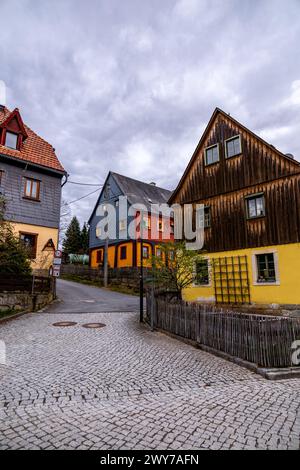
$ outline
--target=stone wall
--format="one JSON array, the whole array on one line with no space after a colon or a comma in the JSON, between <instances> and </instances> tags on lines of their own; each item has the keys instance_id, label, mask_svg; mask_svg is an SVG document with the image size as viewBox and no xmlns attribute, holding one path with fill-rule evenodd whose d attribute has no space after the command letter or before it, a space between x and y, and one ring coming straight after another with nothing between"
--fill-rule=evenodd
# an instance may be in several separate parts
<instances>
[{"instance_id":1,"label":"stone wall","mask_svg":"<svg viewBox=\"0 0 300 470\"><path fill-rule=\"evenodd\" d=\"M26 292L7 292L3 291L5 292L0 292L0 311L6 311L13 310L17 312L28 311L36 311L40 309L52 301L54 297L52 293L43 293L33 294Z\"/></svg>"}]
</instances>

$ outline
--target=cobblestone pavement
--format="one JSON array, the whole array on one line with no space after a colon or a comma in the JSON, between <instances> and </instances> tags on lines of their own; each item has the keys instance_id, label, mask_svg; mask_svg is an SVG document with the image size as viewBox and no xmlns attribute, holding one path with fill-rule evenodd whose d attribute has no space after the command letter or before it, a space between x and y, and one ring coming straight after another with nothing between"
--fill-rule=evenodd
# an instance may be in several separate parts
<instances>
[{"instance_id":1,"label":"cobblestone pavement","mask_svg":"<svg viewBox=\"0 0 300 470\"><path fill-rule=\"evenodd\" d=\"M138 313L121 313L59 314L47 313L30 314L0 326L0 339L5 340L7 348L7 366L0 366L0 449L218 449L298 449L300 429L300 379L270 382L240 367L157 332L153 333L138 323ZM84 329L81 324L94 321L106 323L106 327L99 329ZM61 328L51 326L55 321L78 321L76 326Z\"/></svg>"}]
</instances>

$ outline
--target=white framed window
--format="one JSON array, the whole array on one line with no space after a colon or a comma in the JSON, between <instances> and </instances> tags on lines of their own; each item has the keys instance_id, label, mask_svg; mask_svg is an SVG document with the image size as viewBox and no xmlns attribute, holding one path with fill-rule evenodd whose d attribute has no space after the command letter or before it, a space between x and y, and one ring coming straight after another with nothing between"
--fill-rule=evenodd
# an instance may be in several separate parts
<instances>
[{"instance_id":1,"label":"white framed window","mask_svg":"<svg viewBox=\"0 0 300 470\"><path fill-rule=\"evenodd\" d=\"M17 149L18 137L18 135L8 131L6 131L5 142L5 146L12 149Z\"/></svg>"},{"instance_id":2,"label":"white framed window","mask_svg":"<svg viewBox=\"0 0 300 470\"><path fill-rule=\"evenodd\" d=\"M263 193L259 193L259 194L250 195L245 198L246 202L246 209L247 217L248 219L252 219L265 216L265 198Z\"/></svg>"},{"instance_id":3,"label":"white framed window","mask_svg":"<svg viewBox=\"0 0 300 470\"><path fill-rule=\"evenodd\" d=\"M119 223L119 230L122 231L126 230L126 220L120 220Z\"/></svg>"},{"instance_id":4,"label":"white framed window","mask_svg":"<svg viewBox=\"0 0 300 470\"><path fill-rule=\"evenodd\" d=\"M219 144L215 144L205 149L205 164L206 166L219 162Z\"/></svg>"},{"instance_id":5,"label":"white framed window","mask_svg":"<svg viewBox=\"0 0 300 470\"><path fill-rule=\"evenodd\" d=\"M163 232L164 228L164 222L161 220L160 219L157 223L157 229L159 232Z\"/></svg>"},{"instance_id":6,"label":"white framed window","mask_svg":"<svg viewBox=\"0 0 300 470\"><path fill-rule=\"evenodd\" d=\"M268 249L258 250L252 252L253 284L257 286L276 285L280 285L279 266L279 259L278 254L276 250Z\"/></svg>"},{"instance_id":7,"label":"white framed window","mask_svg":"<svg viewBox=\"0 0 300 470\"><path fill-rule=\"evenodd\" d=\"M238 135L225 140L225 154L226 158L230 158L241 154L242 152L241 141L241 137L242 136Z\"/></svg>"},{"instance_id":8,"label":"white framed window","mask_svg":"<svg viewBox=\"0 0 300 470\"><path fill-rule=\"evenodd\" d=\"M204 209L204 228L208 228L211 227L211 210L210 206L206 206Z\"/></svg>"},{"instance_id":9,"label":"white framed window","mask_svg":"<svg viewBox=\"0 0 300 470\"><path fill-rule=\"evenodd\" d=\"M211 287L211 267L210 260L207 258L203 258L195 263L195 273L194 286L197 287Z\"/></svg>"},{"instance_id":10,"label":"white framed window","mask_svg":"<svg viewBox=\"0 0 300 470\"><path fill-rule=\"evenodd\" d=\"M146 230L150 230L151 228L151 217L150 217L147 215L143 215L142 218L142 228Z\"/></svg>"}]
</instances>

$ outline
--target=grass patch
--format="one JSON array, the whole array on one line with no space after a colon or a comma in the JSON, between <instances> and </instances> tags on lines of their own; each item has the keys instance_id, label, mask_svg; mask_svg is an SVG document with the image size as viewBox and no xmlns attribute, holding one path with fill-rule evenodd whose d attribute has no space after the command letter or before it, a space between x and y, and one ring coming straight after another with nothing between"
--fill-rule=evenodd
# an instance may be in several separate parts
<instances>
[{"instance_id":1,"label":"grass patch","mask_svg":"<svg viewBox=\"0 0 300 470\"><path fill-rule=\"evenodd\" d=\"M20 310L16 310L12 308L10 309L8 309L0 311L0 319L1 319L12 316L13 315L20 313L22 313L22 311Z\"/></svg>"},{"instance_id":2,"label":"grass patch","mask_svg":"<svg viewBox=\"0 0 300 470\"><path fill-rule=\"evenodd\" d=\"M87 279L79 276L73 275L68 275L62 275L61 278L62 279L71 281L100 288L103 288L103 282L99 280L93 280ZM138 288L135 288L122 285L118 285L112 284L114 285L110 285L106 288L112 291L121 293L129 295L138 296L139 294Z\"/></svg>"}]
</instances>

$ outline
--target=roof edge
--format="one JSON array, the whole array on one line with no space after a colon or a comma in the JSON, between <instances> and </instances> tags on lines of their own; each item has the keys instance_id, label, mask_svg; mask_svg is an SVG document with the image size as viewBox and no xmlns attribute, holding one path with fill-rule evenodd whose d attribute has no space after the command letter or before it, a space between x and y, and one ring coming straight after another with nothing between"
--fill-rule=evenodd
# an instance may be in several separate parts
<instances>
[{"instance_id":1,"label":"roof edge","mask_svg":"<svg viewBox=\"0 0 300 470\"><path fill-rule=\"evenodd\" d=\"M169 205L173 202L174 198L177 194L194 161L203 142L211 126L217 115L217 114L221 114L225 117L231 119L237 126L241 127L244 131L249 133L265 145L272 151L276 153L280 156L288 160L293 163L300 168L300 162L294 159L283 153L271 144L267 142L262 138L254 132L252 131L230 115L222 110L220 107L216 107L197 145L187 166L179 182L168 201Z\"/></svg>"}]
</instances>

